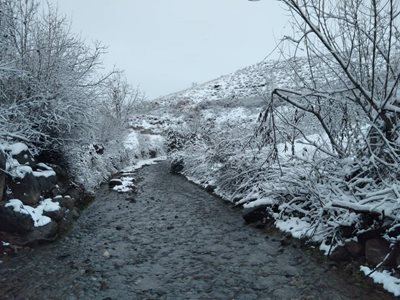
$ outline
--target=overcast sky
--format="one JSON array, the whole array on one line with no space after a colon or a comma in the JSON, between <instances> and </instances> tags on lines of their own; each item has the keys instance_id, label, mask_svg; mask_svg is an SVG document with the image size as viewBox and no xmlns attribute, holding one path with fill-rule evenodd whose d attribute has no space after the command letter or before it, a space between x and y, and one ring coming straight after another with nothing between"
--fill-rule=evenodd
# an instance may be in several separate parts
<instances>
[{"instance_id":1,"label":"overcast sky","mask_svg":"<svg viewBox=\"0 0 400 300\"><path fill-rule=\"evenodd\" d=\"M265 0L250 2L246 0L50 0L50 3L57 3L60 13L67 15L72 22L73 31L80 34L89 41L99 40L108 46L108 53L105 57L105 65L111 69L113 65L125 71L131 84L140 86L150 99L190 87L192 82L204 82L260 61L275 47L277 39L282 36L287 20L286 13L277 0Z\"/></svg>"}]
</instances>

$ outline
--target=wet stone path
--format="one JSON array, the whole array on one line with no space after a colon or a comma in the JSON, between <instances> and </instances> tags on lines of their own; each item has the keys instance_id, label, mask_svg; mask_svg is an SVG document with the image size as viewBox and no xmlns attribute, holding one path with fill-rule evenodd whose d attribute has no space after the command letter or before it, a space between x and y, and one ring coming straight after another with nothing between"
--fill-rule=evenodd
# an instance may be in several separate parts
<instances>
[{"instance_id":1,"label":"wet stone path","mask_svg":"<svg viewBox=\"0 0 400 300\"><path fill-rule=\"evenodd\" d=\"M326 264L321 264L310 254L290 246L281 248L279 234L267 235L262 231L245 225L240 216L240 211L232 208L221 200L210 195L181 177L169 174L169 164L165 162L139 170L137 176L143 179L139 183L139 191L134 200L127 200L127 195L114 193L104 186L97 194L97 200L84 212L70 233L56 243L42 246L32 251L4 261L0 266L0 299L219 299L392 299L389 295L367 284L347 281L338 270L334 271Z\"/></svg>"}]
</instances>

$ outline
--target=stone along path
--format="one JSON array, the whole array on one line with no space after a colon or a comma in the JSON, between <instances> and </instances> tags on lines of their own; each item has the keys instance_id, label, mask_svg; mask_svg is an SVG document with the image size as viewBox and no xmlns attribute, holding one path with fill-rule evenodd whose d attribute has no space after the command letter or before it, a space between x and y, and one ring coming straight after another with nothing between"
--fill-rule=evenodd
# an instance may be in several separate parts
<instances>
[{"instance_id":1,"label":"stone along path","mask_svg":"<svg viewBox=\"0 0 400 300\"><path fill-rule=\"evenodd\" d=\"M232 208L221 200L208 194L182 177L169 174L169 164L165 162L138 171L139 191L133 199L127 199L128 195L114 193L104 186L97 194L97 200L84 212L72 231L68 236L53 244L43 246L31 251L6 260L0 266L0 299L198 299L392 299L389 295L365 283L349 282L343 278L345 274L332 270L328 265L319 263L311 255L290 246L281 248L279 234L266 235L263 231L244 225L238 210Z\"/></svg>"}]
</instances>

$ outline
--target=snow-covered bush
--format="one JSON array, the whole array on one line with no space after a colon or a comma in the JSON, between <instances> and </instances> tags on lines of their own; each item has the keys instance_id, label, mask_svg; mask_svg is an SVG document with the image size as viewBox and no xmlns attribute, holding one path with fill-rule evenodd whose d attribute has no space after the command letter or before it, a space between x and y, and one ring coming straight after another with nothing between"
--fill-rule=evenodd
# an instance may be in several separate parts
<instances>
[{"instance_id":1,"label":"snow-covered bush","mask_svg":"<svg viewBox=\"0 0 400 300\"><path fill-rule=\"evenodd\" d=\"M69 167L71 174L76 181L83 185L86 189L91 190L95 189L101 183L108 179L114 174L119 171L124 167L128 165L133 164L137 161L158 157L162 157L166 155L165 142L164 138L158 135L142 134L132 131L124 136L123 140L111 140L106 143L100 144L88 144L83 145L71 144L66 144L63 150L69 163Z\"/></svg>"},{"instance_id":2,"label":"snow-covered bush","mask_svg":"<svg viewBox=\"0 0 400 300\"><path fill-rule=\"evenodd\" d=\"M396 216L400 208L398 198L400 153L398 141L399 103L398 99L400 56L400 41L397 31L399 24L399 5L392 1L353 2L343 1L324 1L323 9L313 1L283 1L294 16L293 24L302 37L287 38L287 42L292 43L303 57L291 57L288 65L293 70L292 85L275 87L271 92L262 116L259 131L266 143L278 149L283 144L291 143L290 133L295 133L298 141L306 145L309 153L311 146L313 155L307 158L294 157L295 166L287 168L289 161L277 155L275 162L282 170L281 180L291 179L287 183L286 211L301 210L310 217L314 228L324 223L322 238L338 238L341 226L354 225L354 236L358 229L369 230L368 226L364 227L360 220L348 216L355 212L358 216L369 215L393 224L380 224L388 230L398 222ZM296 120L281 111L280 104L290 111L301 112L301 120ZM304 178L290 171L300 167L307 171ZM308 124L314 125L311 131Z\"/></svg>"},{"instance_id":3,"label":"snow-covered bush","mask_svg":"<svg viewBox=\"0 0 400 300\"><path fill-rule=\"evenodd\" d=\"M95 118L96 98L104 76L100 75L99 68L104 47L98 44L91 47L87 46L85 42L69 31L69 24L66 19L58 15L57 11L50 6L47 13L41 14L38 1L33 0L25 1L1 1L1 34L5 41L5 49L0 49L0 65L7 65L9 68L1 68L0 83L1 94L0 101L2 109L5 113L0 124L0 137L12 137L21 139L39 149L56 148L67 140L73 139L78 132L90 131L92 122ZM7 54L5 57L3 51Z\"/></svg>"}]
</instances>

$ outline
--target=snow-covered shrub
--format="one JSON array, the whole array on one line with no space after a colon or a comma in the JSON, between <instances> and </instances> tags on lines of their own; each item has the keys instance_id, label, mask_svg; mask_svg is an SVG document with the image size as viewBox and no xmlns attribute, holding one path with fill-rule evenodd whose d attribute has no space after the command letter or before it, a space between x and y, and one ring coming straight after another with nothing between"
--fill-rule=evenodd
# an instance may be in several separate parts
<instances>
[{"instance_id":1,"label":"snow-covered shrub","mask_svg":"<svg viewBox=\"0 0 400 300\"><path fill-rule=\"evenodd\" d=\"M127 165L132 164L139 160L165 156L166 152L164 138L158 135L149 135L141 134L133 131L123 136L123 140L111 140L106 143L100 144L90 144L88 143L84 145L71 143L64 146L63 153L65 153L69 168L72 176L87 189L92 190L97 187L101 183L110 178L110 176L117 172Z\"/></svg>"},{"instance_id":2,"label":"snow-covered shrub","mask_svg":"<svg viewBox=\"0 0 400 300\"><path fill-rule=\"evenodd\" d=\"M220 115L218 110L207 109L199 112L200 118L188 118L184 126L172 127L168 135L169 153L173 160L182 161L184 165L183 174L192 180L204 186L213 185L217 187L217 193L231 200L236 197L244 194L247 190L252 188L252 184L257 178L250 169L258 170L255 165L262 165L262 160L255 160L254 154L258 152L255 141L248 142L254 134L254 112L240 108L236 110L225 109Z\"/></svg>"},{"instance_id":3,"label":"snow-covered shrub","mask_svg":"<svg viewBox=\"0 0 400 300\"><path fill-rule=\"evenodd\" d=\"M91 188L100 180L106 178L115 170L121 167L121 162L128 158L122 143L128 135L128 122L135 103L144 100L140 90L131 88L121 72L102 73L102 59L105 49L101 44L95 43L91 46L70 31L70 25L66 18L59 15L56 8L48 7L43 14L40 8L40 1L34 0L0 1L0 140L9 141L21 141L27 144L35 154L40 154L43 160L62 165L70 170L71 175L83 177L79 179ZM93 144L104 148L104 153L100 154L93 149Z\"/></svg>"},{"instance_id":4,"label":"snow-covered shrub","mask_svg":"<svg viewBox=\"0 0 400 300\"><path fill-rule=\"evenodd\" d=\"M396 33L399 22L399 6L392 1L362 2L349 6L347 1L325 1L323 9L312 1L284 1L294 17L293 25L302 38L295 37L286 39L295 46L304 57L292 57L287 63L293 74L287 78L292 82L284 86L277 84L268 96L268 102L261 117L261 125L258 132L267 144L279 149L294 142L305 144L308 155L289 157L275 156L275 163L283 171L279 181L287 183L285 199L280 214L296 215L300 213L323 239L335 239L340 243L340 227L354 225L354 236L358 230L368 230L370 225L361 221L367 215L379 222L386 231L398 224L396 216L400 210L398 198L400 154L398 140L399 107L398 90L400 58L399 53L400 39ZM283 103L285 110L301 112L301 118L297 120L280 109ZM292 171L300 169L307 170L304 177ZM346 43L354 38L362 42L356 43ZM309 124L315 124L311 131ZM388 49L383 52L376 49Z\"/></svg>"},{"instance_id":5,"label":"snow-covered shrub","mask_svg":"<svg viewBox=\"0 0 400 300\"><path fill-rule=\"evenodd\" d=\"M121 141L114 141L102 146L105 148L101 154L96 152L95 145L91 144L82 145L73 143L64 146L63 151L64 154L68 163L68 168L72 177L79 183L83 185L86 189L91 190L97 187L100 183L105 181L114 173L123 167L125 162L128 160L128 155L125 149L121 145Z\"/></svg>"}]
</instances>

